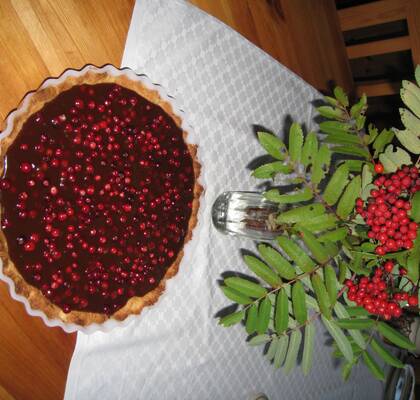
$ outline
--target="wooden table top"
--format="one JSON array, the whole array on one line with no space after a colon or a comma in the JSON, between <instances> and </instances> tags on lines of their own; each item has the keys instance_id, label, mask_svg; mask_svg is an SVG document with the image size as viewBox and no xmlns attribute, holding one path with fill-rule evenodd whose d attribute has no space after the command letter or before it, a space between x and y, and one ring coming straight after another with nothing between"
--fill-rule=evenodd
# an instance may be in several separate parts
<instances>
[{"instance_id":1,"label":"wooden table top","mask_svg":"<svg viewBox=\"0 0 420 400\"><path fill-rule=\"evenodd\" d=\"M79 68L88 63L99 65L109 63L120 65L127 33L135 0L0 0L0 122L16 106L27 91L37 88L46 77L59 75L66 68ZM47 328L39 318L28 316L22 304L12 300L4 283L0 282L0 399L25 399L38 400L59 399L63 397L68 368L76 338L76 334L67 334L58 328ZM313 20L307 7L314 7L311 0L190 0L194 4L217 17L298 73L305 76L304 64L300 64L291 40L292 36L287 15L300 15L297 10L306 5L308 20ZM333 0L322 1L333 11ZM308 74L307 79L316 85L316 81ZM280 3L286 5L285 9L280 9ZM332 35L326 33L327 40Z\"/></svg>"}]
</instances>

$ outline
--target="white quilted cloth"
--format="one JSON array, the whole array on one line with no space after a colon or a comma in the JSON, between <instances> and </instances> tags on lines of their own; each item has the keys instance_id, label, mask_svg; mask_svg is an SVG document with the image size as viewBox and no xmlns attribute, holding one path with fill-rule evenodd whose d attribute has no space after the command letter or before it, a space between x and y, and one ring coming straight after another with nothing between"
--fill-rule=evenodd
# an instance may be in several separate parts
<instances>
[{"instance_id":1,"label":"white quilted cloth","mask_svg":"<svg viewBox=\"0 0 420 400\"><path fill-rule=\"evenodd\" d=\"M382 395L382 385L375 381L363 367L356 368L349 383L343 385L338 367L331 357L331 349L324 343L329 339L319 324L312 372L305 379L299 367L287 376L280 370L275 370L262 355L262 348L250 348L245 342L246 333L242 327L223 328L218 325L215 313L230 303L221 294L217 281L225 270L245 270L240 255L240 248L255 249L255 244L250 240L223 236L211 226L211 205L219 193L228 190L255 190L259 182L250 177L249 162L263 153L256 140L254 125L260 125L280 134L290 117L307 126L311 126L313 108L309 103L319 95L314 89L269 56L220 22L181 0L137 0L127 40L123 63L164 86L186 113L194 131L192 139L199 144L206 191L200 217L200 226L195 232L188 255L183 261L178 275L169 282L166 291L157 304L125 327L115 329L109 333L79 334L68 377L65 399L69 400L92 399L248 399L262 391L271 399L341 399L379 399Z\"/></svg>"}]
</instances>

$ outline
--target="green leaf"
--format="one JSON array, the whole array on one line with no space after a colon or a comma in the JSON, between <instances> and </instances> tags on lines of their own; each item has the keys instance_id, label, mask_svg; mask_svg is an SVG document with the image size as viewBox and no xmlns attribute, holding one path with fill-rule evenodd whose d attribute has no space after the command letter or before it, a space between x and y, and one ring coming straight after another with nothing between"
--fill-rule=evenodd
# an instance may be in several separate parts
<instances>
[{"instance_id":1,"label":"green leaf","mask_svg":"<svg viewBox=\"0 0 420 400\"><path fill-rule=\"evenodd\" d=\"M366 317L370 315L370 314L365 308L361 307L357 307L347 306L346 309L347 312L350 317L360 317L358 316Z\"/></svg>"},{"instance_id":2,"label":"green leaf","mask_svg":"<svg viewBox=\"0 0 420 400\"><path fill-rule=\"evenodd\" d=\"M315 266L315 262L303 251L301 247L296 244L295 242L288 238L283 236L277 237L277 241L279 245L290 258L305 272L311 272Z\"/></svg>"},{"instance_id":3,"label":"green leaf","mask_svg":"<svg viewBox=\"0 0 420 400\"><path fill-rule=\"evenodd\" d=\"M339 350L340 350L343 355L348 362L353 362L353 352L352 347L348 339L342 330L336 324L333 320L329 320L323 316L321 316L323 322L326 328L335 341Z\"/></svg>"},{"instance_id":4,"label":"green leaf","mask_svg":"<svg viewBox=\"0 0 420 400\"><path fill-rule=\"evenodd\" d=\"M349 172L347 164L343 164L338 167L329 181L325 190L323 194L323 198L328 205L332 206L337 202L343 191L348 182L348 178Z\"/></svg>"},{"instance_id":5,"label":"green leaf","mask_svg":"<svg viewBox=\"0 0 420 400\"><path fill-rule=\"evenodd\" d=\"M252 304L250 308L249 308L247 312L246 325L246 331L249 335L250 334L254 333L256 330L258 314L258 308L257 304Z\"/></svg>"},{"instance_id":6,"label":"green leaf","mask_svg":"<svg viewBox=\"0 0 420 400\"><path fill-rule=\"evenodd\" d=\"M302 359L302 369L304 376L308 375L312 365L313 353L314 345L315 327L313 323L311 323L306 325L305 329L304 344Z\"/></svg>"},{"instance_id":7,"label":"green leaf","mask_svg":"<svg viewBox=\"0 0 420 400\"><path fill-rule=\"evenodd\" d=\"M364 161L360 160L346 160L343 164L347 165L349 171L354 172L360 172L362 169L363 164L364 166Z\"/></svg>"},{"instance_id":8,"label":"green leaf","mask_svg":"<svg viewBox=\"0 0 420 400\"><path fill-rule=\"evenodd\" d=\"M294 122L291 126L289 133L289 151L290 159L293 161L298 162L300 161L303 143L303 134L301 126L298 123Z\"/></svg>"},{"instance_id":9,"label":"green leaf","mask_svg":"<svg viewBox=\"0 0 420 400\"><path fill-rule=\"evenodd\" d=\"M303 227L307 229L312 232L317 232L336 227L336 223L337 221L336 217L332 214L325 214L309 219L298 224L300 226L298 227Z\"/></svg>"},{"instance_id":10,"label":"green leaf","mask_svg":"<svg viewBox=\"0 0 420 400\"><path fill-rule=\"evenodd\" d=\"M353 362L349 362L349 363L344 364L342 368L341 374L344 381L345 382L347 381L350 376L352 370L353 364L354 366Z\"/></svg>"},{"instance_id":11,"label":"green leaf","mask_svg":"<svg viewBox=\"0 0 420 400\"><path fill-rule=\"evenodd\" d=\"M360 131L361 130L362 130L365 125L366 119L367 118L363 115L360 115L356 117L356 129ZM366 137L364 137L364 140L368 140L368 138Z\"/></svg>"},{"instance_id":12,"label":"green leaf","mask_svg":"<svg viewBox=\"0 0 420 400\"><path fill-rule=\"evenodd\" d=\"M329 298L328 293L324 284L321 278L318 274L314 274L311 279L311 280L316 297L317 298L319 307L321 312L325 318L330 319L331 317L331 311Z\"/></svg>"},{"instance_id":13,"label":"green leaf","mask_svg":"<svg viewBox=\"0 0 420 400\"><path fill-rule=\"evenodd\" d=\"M397 368L402 368L404 367L404 363L402 362L391 353L384 347L374 338L372 338L370 343L373 350L388 364Z\"/></svg>"},{"instance_id":14,"label":"green leaf","mask_svg":"<svg viewBox=\"0 0 420 400\"><path fill-rule=\"evenodd\" d=\"M352 145L348 144L350 145L342 146L336 146L331 149L332 151L336 153L348 155L352 155L364 158L365 159L369 159L370 156L369 151L364 148L358 146ZM349 165L348 161L345 162Z\"/></svg>"},{"instance_id":15,"label":"green leaf","mask_svg":"<svg viewBox=\"0 0 420 400\"><path fill-rule=\"evenodd\" d=\"M369 138L368 144L370 144L375 140L378 135L378 130L373 124L369 124L368 126L368 130Z\"/></svg>"},{"instance_id":16,"label":"green leaf","mask_svg":"<svg viewBox=\"0 0 420 400\"><path fill-rule=\"evenodd\" d=\"M287 155L287 150L285 144L278 137L266 132L258 132L258 138L261 145L267 152L269 154L273 157L279 160L284 160Z\"/></svg>"},{"instance_id":17,"label":"green leaf","mask_svg":"<svg viewBox=\"0 0 420 400\"><path fill-rule=\"evenodd\" d=\"M291 372L291 371L296 365L297 358L300 346L302 339L302 335L300 331L301 330L295 330L291 333L290 337L290 340L288 349L285 362L284 365L284 370L285 374L287 374Z\"/></svg>"},{"instance_id":18,"label":"green leaf","mask_svg":"<svg viewBox=\"0 0 420 400\"><path fill-rule=\"evenodd\" d=\"M313 194L310 189L305 187L304 189L290 194L286 194L280 195L278 189L272 189L264 193L264 197L268 200L278 203L283 204L289 204L306 201L313 199Z\"/></svg>"},{"instance_id":19,"label":"green leaf","mask_svg":"<svg viewBox=\"0 0 420 400\"><path fill-rule=\"evenodd\" d=\"M364 362L372 374L378 379L384 382L385 378L385 377L383 372L379 366L369 353L365 350L362 354Z\"/></svg>"},{"instance_id":20,"label":"green leaf","mask_svg":"<svg viewBox=\"0 0 420 400\"><path fill-rule=\"evenodd\" d=\"M418 137L420 130L420 119L418 118L412 113L408 110L404 108L399 109L400 113L402 122L406 129L418 134L417 135Z\"/></svg>"},{"instance_id":21,"label":"green leaf","mask_svg":"<svg viewBox=\"0 0 420 400\"><path fill-rule=\"evenodd\" d=\"M275 313L275 329L278 334L282 333L287 329L288 325L289 318L288 309L288 298L286 293L284 289L281 289L278 294L276 298Z\"/></svg>"},{"instance_id":22,"label":"green leaf","mask_svg":"<svg viewBox=\"0 0 420 400\"><path fill-rule=\"evenodd\" d=\"M292 298L293 312L296 319L298 323L302 325L306 322L307 318L306 298L306 294L303 286L301 282L297 281L292 287Z\"/></svg>"},{"instance_id":23,"label":"green leaf","mask_svg":"<svg viewBox=\"0 0 420 400\"><path fill-rule=\"evenodd\" d=\"M339 134L329 134L325 137L323 141L329 143L333 144L337 144L346 146L350 144L359 144L360 142L359 138L357 136L349 134L343 133Z\"/></svg>"},{"instance_id":24,"label":"green leaf","mask_svg":"<svg viewBox=\"0 0 420 400\"><path fill-rule=\"evenodd\" d=\"M303 227L300 228L301 237L306 246L309 250L313 257L316 261L322 264L328 261L330 257L328 253L324 247L310 231Z\"/></svg>"},{"instance_id":25,"label":"green leaf","mask_svg":"<svg viewBox=\"0 0 420 400\"><path fill-rule=\"evenodd\" d=\"M342 261L338 264L339 270L339 276L338 281L342 284L343 284L346 278L347 273L348 269L347 263L346 263Z\"/></svg>"},{"instance_id":26,"label":"green leaf","mask_svg":"<svg viewBox=\"0 0 420 400\"><path fill-rule=\"evenodd\" d=\"M247 296L244 295L236 290L226 286L221 286L221 289L226 297L230 300L231 300L239 304L249 304L253 302L253 300Z\"/></svg>"},{"instance_id":27,"label":"green leaf","mask_svg":"<svg viewBox=\"0 0 420 400\"><path fill-rule=\"evenodd\" d=\"M279 276L275 273L265 264L261 261L255 257L249 255L245 255L244 260L247 265L251 271L255 273L258 277L262 279L266 282L271 286L274 287L278 286L281 282Z\"/></svg>"},{"instance_id":28,"label":"green leaf","mask_svg":"<svg viewBox=\"0 0 420 400\"><path fill-rule=\"evenodd\" d=\"M324 121L319 124L319 127L322 132L326 134L331 134L336 135L347 134L349 133L351 129L351 125L347 123L340 122L334 121Z\"/></svg>"},{"instance_id":29,"label":"green leaf","mask_svg":"<svg viewBox=\"0 0 420 400\"><path fill-rule=\"evenodd\" d=\"M282 365L285 359L289 341L289 337L285 335L281 337L280 336L279 340L274 358L274 367L277 369Z\"/></svg>"},{"instance_id":30,"label":"green leaf","mask_svg":"<svg viewBox=\"0 0 420 400\"><path fill-rule=\"evenodd\" d=\"M271 338L269 335L265 334L262 334L255 336L248 341L248 344L252 346L256 346L267 343L268 342L272 339Z\"/></svg>"},{"instance_id":31,"label":"green leaf","mask_svg":"<svg viewBox=\"0 0 420 400\"><path fill-rule=\"evenodd\" d=\"M238 323L244 318L245 314L245 313L242 309L241 311L235 312L230 314L223 317L219 320L219 324L225 327L228 327L234 325Z\"/></svg>"},{"instance_id":32,"label":"green leaf","mask_svg":"<svg viewBox=\"0 0 420 400\"><path fill-rule=\"evenodd\" d=\"M266 332L267 331L269 322L271 309L272 305L270 300L267 296L260 303L259 309L258 311L257 328L257 332L258 334L262 334Z\"/></svg>"},{"instance_id":33,"label":"green leaf","mask_svg":"<svg viewBox=\"0 0 420 400\"><path fill-rule=\"evenodd\" d=\"M225 285L233 289L246 296L257 298L263 297L267 294L267 290L256 283L250 281L246 279L239 277L229 277L224 280Z\"/></svg>"},{"instance_id":34,"label":"green leaf","mask_svg":"<svg viewBox=\"0 0 420 400\"><path fill-rule=\"evenodd\" d=\"M315 155L312 167L312 172L311 179L312 183L316 184L320 183L325 176L329 169L331 158L331 153L327 145L323 144L320 148L317 154Z\"/></svg>"},{"instance_id":35,"label":"green leaf","mask_svg":"<svg viewBox=\"0 0 420 400\"><path fill-rule=\"evenodd\" d=\"M324 271L326 287L329 297L331 305L335 303L337 299L338 287L337 289L338 284L335 271L333 267L331 265L327 265L324 269Z\"/></svg>"},{"instance_id":36,"label":"green leaf","mask_svg":"<svg viewBox=\"0 0 420 400\"><path fill-rule=\"evenodd\" d=\"M277 251L271 247L263 244L258 245L258 250L261 256L272 268L276 270L279 275L284 278L289 280L293 279L296 275L295 271L292 265Z\"/></svg>"},{"instance_id":37,"label":"green leaf","mask_svg":"<svg viewBox=\"0 0 420 400\"><path fill-rule=\"evenodd\" d=\"M341 319L336 321L337 326L344 329L368 329L374 326L374 322L372 319L366 318L348 318L346 319Z\"/></svg>"},{"instance_id":38,"label":"green leaf","mask_svg":"<svg viewBox=\"0 0 420 400\"><path fill-rule=\"evenodd\" d=\"M348 264L348 266L351 270L352 271L359 275L363 275L367 276L372 272L368 269L363 267L362 264L362 259L363 253L357 252L352 252L352 256L354 257L353 261Z\"/></svg>"},{"instance_id":39,"label":"green leaf","mask_svg":"<svg viewBox=\"0 0 420 400\"><path fill-rule=\"evenodd\" d=\"M361 184L362 190L372 183L373 179L373 174L372 174L370 166L366 164L367 165L364 165L362 172Z\"/></svg>"},{"instance_id":40,"label":"green leaf","mask_svg":"<svg viewBox=\"0 0 420 400\"><path fill-rule=\"evenodd\" d=\"M414 195L411 201L411 205L410 218L416 222L420 222L420 191L417 191Z\"/></svg>"},{"instance_id":41,"label":"green leaf","mask_svg":"<svg viewBox=\"0 0 420 400\"><path fill-rule=\"evenodd\" d=\"M379 158L384 167L385 173L394 172L398 169L403 165L411 165L411 157L407 152L402 149L397 147L395 153L393 150L394 146L390 145L386 148L384 153L380 154Z\"/></svg>"},{"instance_id":42,"label":"green leaf","mask_svg":"<svg viewBox=\"0 0 420 400\"><path fill-rule=\"evenodd\" d=\"M276 222L280 224L284 223L288 224L292 224L301 222L314 217L321 215L325 212L325 208L322 204L318 203L314 203L309 205L297 207L280 213L276 218Z\"/></svg>"},{"instance_id":43,"label":"green leaf","mask_svg":"<svg viewBox=\"0 0 420 400\"><path fill-rule=\"evenodd\" d=\"M329 231L319 236L318 239L321 242L337 242L342 240L347 236L348 232L348 228L344 227L331 231Z\"/></svg>"},{"instance_id":44,"label":"green leaf","mask_svg":"<svg viewBox=\"0 0 420 400\"><path fill-rule=\"evenodd\" d=\"M346 220L353 210L355 205L356 199L360 197L361 187L361 178L358 174L347 186L337 206L337 215Z\"/></svg>"},{"instance_id":45,"label":"green leaf","mask_svg":"<svg viewBox=\"0 0 420 400\"><path fill-rule=\"evenodd\" d=\"M341 87L338 86L334 88L334 95L339 102L345 107L348 107L349 103L349 101L347 95Z\"/></svg>"},{"instance_id":46,"label":"green leaf","mask_svg":"<svg viewBox=\"0 0 420 400\"><path fill-rule=\"evenodd\" d=\"M329 104L334 107L339 105L339 103L335 98L327 96L324 96L324 98L325 102Z\"/></svg>"},{"instance_id":47,"label":"green leaf","mask_svg":"<svg viewBox=\"0 0 420 400\"><path fill-rule=\"evenodd\" d=\"M351 337L360 349L365 349L367 345L367 344L362 334L359 330L351 329L349 329L348 332L349 333ZM349 315L345 308L340 302L336 302L334 308L334 310L337 316L342 319L347 318L349 318Z\"/></svg>"},{"instance_id":48,"label":"green leaf","mask_svg":"<svg viewBox=\"0 0 420 400\"><path fill-rule=\"evenodd\" d=\"M404 130L400 130L394 129L395 133L398 139L404 147L412 153L416 154L420 154L420 140L417 134L414 132L408 129Z\"/></svg>"},{"instance_id":49,"label":"green leaf","mask_svg":"<svg viewBox=\"0 0 420 400\"><path fill-rule=\"evenodd\" d=\"M385 146L392 142L394 135L393 131L387 129L383 129L379 135L373 143L373 147L375 151L374 155L374 159L375 158L384 150Z\"/></svg>"},{"instance_id":50,"label":"green leaf","mask_svg":"<svg viewBox=\"0 0 420 400\"><path fill-rule=\"evenodd\" d=\"M273 178L275 174L280 173L289 174L292 170L291 166L286 165L281 161L277 161L271 163L265 164L255 169L252 174L255 178L262 179L266 179Z\"/></svg>"},{"instance_id":51,"label":"green leaf","mask_svg":"<svg viewBox=\"0 0 420 400\"><path fill-rule=\"evenodd\" d=\"M279 341L280 340L276 337L274 337L271 342L268 349L267 353L266 357L267 355L268 360L272 361L274 359Z\"/></svg>"},{"instance_id":52,"label":"green leaf","mask_svg":"<svg viewBox=\"0 0 420 400\"><path fill-rule=\"evenodd\" d=\"M416 115L420 118L420 88L416 86L416 85L409 81L403 80L402 83L402 87L400 91L401 98L406 106Z\"/></svg>"},{"instance_id":53,"label":"green leaf","mask_svg":"<svg viewBox=\"0 0 420 400\"><path fill-rule=\"evenodd\" d=\"M359 101L351 107L350 114L352 118L355 118L365 111L367 102L367 98L365 94L363 94Z\"/></svg>"},{"instance_id":54,"label":"green leaf","mask_svg":"<svg viewBox=\"0 0 420 400\"><path fill-rule=\"evenodd\" d=\"M413 282L417 282L419 279L420 257L420 231L418 231L416 240L414 241L414 245L412 250L411 250L407 259L407 275Z\"/></svg>"},{"instance_id":55,"label":"green leaf","mask_svg":"<svg viewBox=\"0 0 420 400\"><path fill-rule=\"evenodd\" d=\"M318 140L316 135L314 132L310 132L306 137L305 142L303 146L301 158L301 163L306 167L311 164L312 164L313 160L313 156L317 153L318 149Z\"/></svg>"},{"instance_id":56,"label":"green leaf","mask_svg":"<svg viewBox=\"0 0 420 400\"><path fill-rule=\"evenodd\" d=\"M318 113L322 116L326 118L333 119L343 119L345 116L344 112L338 108L334 108L329 106L321 106L316 109Z\"/></svg>"},{"instance_id":57,"label":"green leaf","mask_svg":"<svg viewBox=\"0 0 420 400\"><path fill-rule=\"evenodd\" d=\"M377 325L379 332L387 339L392 343L402 348L409 350L415 350L416 346L405 336L384 322L380 321Z\"/></svg>"}]
</instances>

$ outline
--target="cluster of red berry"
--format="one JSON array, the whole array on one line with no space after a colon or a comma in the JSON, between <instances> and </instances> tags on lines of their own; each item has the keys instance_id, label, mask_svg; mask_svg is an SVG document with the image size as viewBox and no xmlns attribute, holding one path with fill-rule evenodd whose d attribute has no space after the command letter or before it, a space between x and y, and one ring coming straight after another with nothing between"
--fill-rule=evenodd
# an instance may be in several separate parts
<instances>
[{"instance_id":1,"label":"cluster of red berry","mask_svg":"<svg viewBox=\"0 0 420 400\"><path fill-rule=\"evenodd\" d=\"M392 317L399 318L403 312L399 302L406 302L411 306L418 306L418 299L416 295L410 295L406 292L401 292L393 293L388 289L391 281L391 273L394 267L393 261L388 261L381 267L377 267L374 271L373 277L358 277L353 280L346 280L345 284L348 289L348 299L355 302L359 306L363 306L369 313L378 315L389 321ZM406 271L400 269L400 275L404 275Z\"/></svg>"},{"instance_id":2,"label":"cluster of red berry","mask_svg":"<svg viewBox=\"0 0 420 400\"><path fill-rule=\"evenodd\" d=\"M379 244L374 251L379 255L382 255L402 249L411 249L416 238L417 234L417 224L409 218L408 211L412 208L409 199L410 195L420 190L420 181L418 168L406 166L392 174L382 175L375 179L374 184L378 189L372 189L366 203L360 198L356 201L356 212L361 215L370 229L368 233L368 238L377 240ZM383 171L383 167L380 163L375 165L375 172Z\"/></svg>"}]
</instances>

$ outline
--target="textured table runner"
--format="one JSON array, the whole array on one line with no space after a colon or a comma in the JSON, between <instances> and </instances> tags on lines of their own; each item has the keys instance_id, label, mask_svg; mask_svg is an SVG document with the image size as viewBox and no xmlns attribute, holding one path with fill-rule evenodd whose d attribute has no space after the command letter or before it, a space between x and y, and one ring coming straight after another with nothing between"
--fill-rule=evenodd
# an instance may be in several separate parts
<instances>
[{"instance_id":1,"label":"textured table runner","mask_svg":"<svg viewBox=\"0 0 420 400\"><path fill-rule=\"evenodd\" d=\"M116 329L109 333L79 334L69 373L66 390L66 400L95 399L248 399L262 391L271 399L380 399L383 386L374 380L363 367L356 368L349 383L343 385L338 366L332 358L331 348L326 345L328 337L318 323L313 368L305 379L298 367L287 376L280 370L275 370L263 356L261 347L250 347L245 343L246 333L242 327L223 328L218 325L214 315L230 302L222 296L217 282L224 270L245 270L240 254L240 248L255 249L255 243L249 240L223 236L211 226L211 206L217 195L226 190L257 190L259 182L251 177L248 163L263 153L256 140L256 126L262 126L281 135L285 124L292 118L308 127L312 125L313 109L310 102L319 96L318 92L276 61L225 25L194 7L180 0L137 0L126 44L123 65L145 74L165 87L185 112L193 129L192 139L199 144L206 190L200 213L200 223L194 234L188 256L182 261L178 275L167 284L167 289L156 305L146 311L126 327Z\"/></svg>"}]
</instances>

